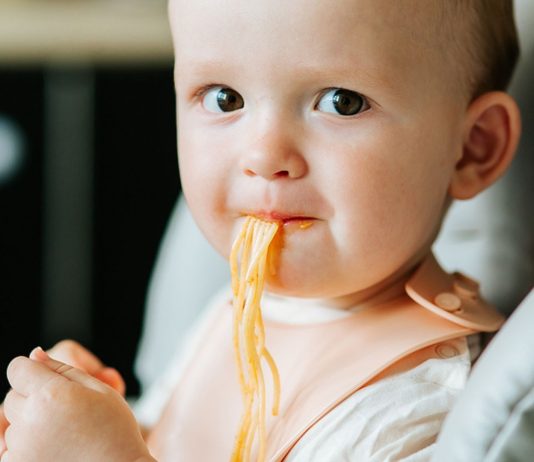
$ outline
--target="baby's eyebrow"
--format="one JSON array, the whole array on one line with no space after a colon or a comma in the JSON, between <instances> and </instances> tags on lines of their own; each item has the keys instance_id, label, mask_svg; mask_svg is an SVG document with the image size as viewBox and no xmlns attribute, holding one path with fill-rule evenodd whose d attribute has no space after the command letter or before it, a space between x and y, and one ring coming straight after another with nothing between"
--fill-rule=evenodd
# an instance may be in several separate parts
<instances>
[{"instance_id":1,"label":"baby's eyebrow","mask_svg":"<svg viewBox=\"0 0 534 462\"><path fill-rule=\"evenodd\" d=\"M278 72L283 77L283 73L287 73L287 77L294 81L298 81L304 84L317 81L330 86L347 86L354 91L378 91L387 93L393 96L398 95L403 78L398 73L384 72L367 64L365 67L357 64L353 66L334 64L297 63L290 69L285 68L272 72ZM181 67L177 61L173 74L176 82L182 73L187 75L188 79L194 80L198 78L224 79L237 74L242 76L250 72L257 72L262 78L266 75L264 69L246 69L246 63L241 63L237 66L233 63L231 64L227 61L214 59L204 60L191 58L187 60L187 66ZM242 65L242 70L238 67Z\"/></svg>"},{"instance_id":2,"label":"baby's eyebrow","mask_svg":"<svg viewBox=\"0 0 534 462\"><path fill-rule=\"evenodd\" d=\"M376 89L393 89L398 82L398 79L392 79L390 75L368 65L364 67L359 65L349 66L303 64L298 66L297 73L305 78L324 80L324 81L333 80L337 80L340 82L347 82L357 86Z\"/></svg>"},{"instance_id":3,"label":"baby's eyebrow","mask_svg":"<svg viewBox=\"0 0 534 462\"><path fill-rule=\"evenodd\" d=\"M228 62L223 61L216 58L211 59L191 56L186 56L186 59L181 60L178 58L176 59L174 69L175 77L182 70L188 74L192 73L197 74L211 73L216 72L220 70L225 67L229 67ZM181 67L180 63L182 60L184 63Z\"/></svg>"}]
</instances>

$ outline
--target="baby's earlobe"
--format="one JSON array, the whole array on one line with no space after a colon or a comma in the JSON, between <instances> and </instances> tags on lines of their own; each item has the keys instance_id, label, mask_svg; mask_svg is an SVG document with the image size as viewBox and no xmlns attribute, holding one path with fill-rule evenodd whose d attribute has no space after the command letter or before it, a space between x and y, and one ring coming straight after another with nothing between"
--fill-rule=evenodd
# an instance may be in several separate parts
<instances>
[{"instance_id":1,"label":"baby's earlobe","mask_svg":"<svg viewBox=\"0 0 534 462\"><path fill-rule=\"evenodd\" d=\"M465 125L465 135L462 150L463 155L456 165L449 191L452 197L458 199L469 199L488 187L496 181L507 169L515 154L520 134L520 114L516 103L511 96L503 92L491 92L482 95L471 104L466 112Z\"/></svg>"}]
</instances>

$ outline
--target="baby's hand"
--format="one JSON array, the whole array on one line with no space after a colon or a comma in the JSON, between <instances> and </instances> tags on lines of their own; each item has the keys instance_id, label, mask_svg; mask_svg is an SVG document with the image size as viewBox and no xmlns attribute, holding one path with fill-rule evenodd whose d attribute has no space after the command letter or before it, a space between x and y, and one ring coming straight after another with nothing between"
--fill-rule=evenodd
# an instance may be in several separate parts
<instances>
[{"instance_id":1,"label":"baby's hand","mask_svg":"<svg viewBox=\"0 0 534 462\"><path fill-rule=\"evenodd\" d=\"M125 384L123 378L116 369L104 366L100 360L92 353L77 342L72 340L63 340L58 343L47 352L51 358L64 363L73 367L84 371L110 386L124 396L125 392Z\"/></svg>"},{"instance_id":2,"label":"baby's hand","mask_svg":"<svg viewBox=\"0 0 534 462\"><path fill-rule=\"evenodd\" d=\"M100 360L88 350L78 343L72 340L63 340L55 345L52 349L48 350L48 353L52 358L84 371L110 386L124 396L125 392L125 384L119 372L115 369L104 366ZM3 406L0 406L0 456L5 449L4 434L9 424L4 415Z\"/></svg>"},{"instance_id":3,"label":"baby's hand","mask_svg":"<svg viewBox=\"0 0 534 462\"><path fill-rule=\"evenodd\" d=\"M136 421L123 397L109 386L82 371L52 359L42 349L35 349L29 357L17 357L8 366L8 378L12 388L4 403L5 416L10 424L5 433L6 452L0 457L0 462L26 462L30 461L51 462L93 462L98 461L129 462L154 462L145 445Z\"/></svg>"},{"instance_id":4,"label":"baby's hand","mask_svg":"<svg viewBox=\"0 0 534 462\"><path fill-rule=\"evenodd\" d=\"M9 423L5 417L4 414L3 410L3 406L0 406L0 455L5 451L5 447L4 436L6 430L9 425Z\"/></svg>"}]
</instances>

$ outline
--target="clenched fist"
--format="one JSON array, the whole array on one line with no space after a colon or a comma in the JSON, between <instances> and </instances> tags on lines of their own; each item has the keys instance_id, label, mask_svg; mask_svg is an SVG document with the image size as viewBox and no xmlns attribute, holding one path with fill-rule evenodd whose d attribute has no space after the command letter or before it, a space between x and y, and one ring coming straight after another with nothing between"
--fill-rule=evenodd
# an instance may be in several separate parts
<instances>
[{"instance_id":1,"label":"clenched fist","mask_svg":"<svg viewBox=\"0 0 534 462\"><path fill-rule=\"evenodd\" d=\"M75 460L81 462L154 462L147 449L136 421L127 404L119 392L85 372L51 358L41 349L35 349L29 357L17 357L8 366L8 378L12 387L4 403L4 413L9 425L5 433L5 445L7 449L0 458L0 462L69 462Z\"/></svg>"}]
</instances>

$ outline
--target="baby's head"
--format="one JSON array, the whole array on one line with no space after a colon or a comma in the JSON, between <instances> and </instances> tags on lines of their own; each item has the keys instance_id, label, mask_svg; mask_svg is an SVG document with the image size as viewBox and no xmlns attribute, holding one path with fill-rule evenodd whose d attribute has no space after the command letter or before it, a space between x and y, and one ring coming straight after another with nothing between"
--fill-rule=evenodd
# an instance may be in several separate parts
<instances>
[{"instance_id":1,"label":"baby's head","mask_svg":"<svg viewBox=\"0 0 534 462\"><path fill-rule=\"evenodd\" d=\"M197 223L217 250L227 256L247 213L283 221L282 246L278 255L276 275L268 282L271 290L288 295L328 298L348 305L402 277L429 251L451 199L468 199L493 183L503 173L513 156L519 135L519 113L514 101L504 92L518 55L510 2L503 0L439 1L337 0L323 2L270 0L171 0L169 11L175 45L179 156L183 189Z\"/></svg>"}]
</instances>

